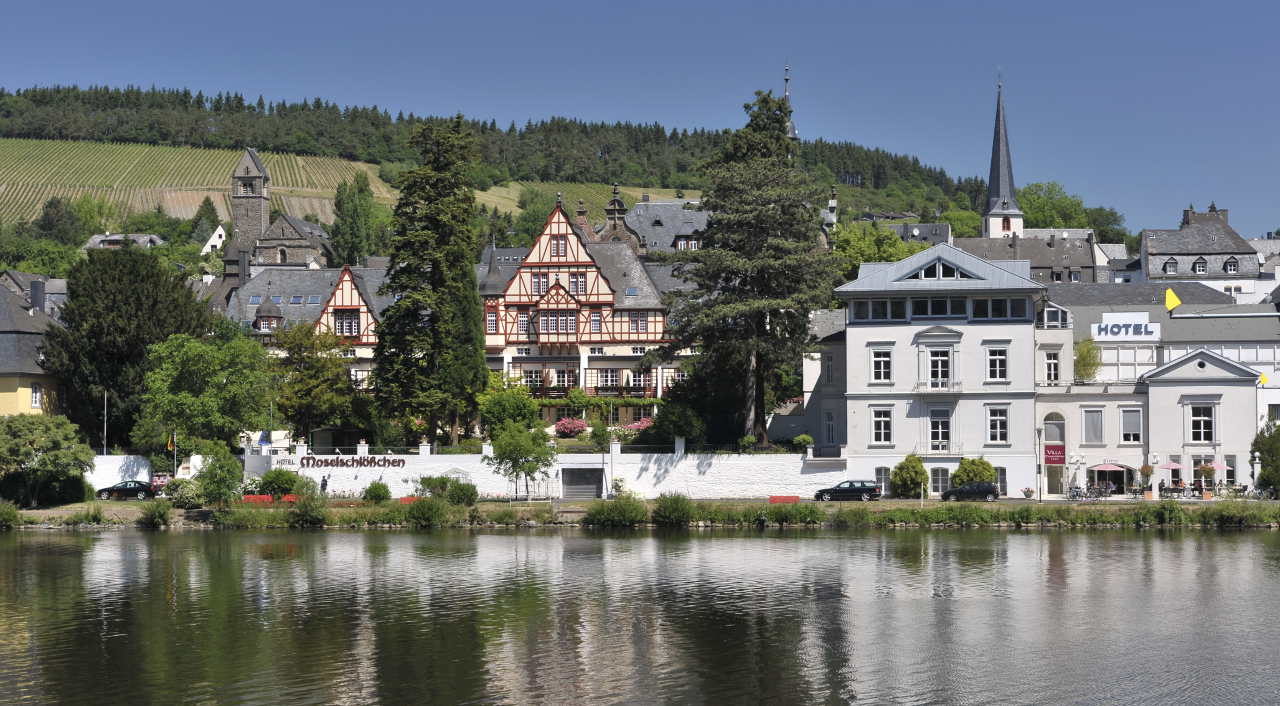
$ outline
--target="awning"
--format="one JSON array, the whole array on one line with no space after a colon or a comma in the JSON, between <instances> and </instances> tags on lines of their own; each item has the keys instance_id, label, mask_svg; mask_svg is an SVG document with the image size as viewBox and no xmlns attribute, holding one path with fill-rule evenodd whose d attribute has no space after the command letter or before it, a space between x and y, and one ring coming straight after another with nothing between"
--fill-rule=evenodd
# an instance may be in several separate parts
<instances>
[{"instance_id":1,"label":"awning","mask_svg":"<svg viewBox=\"0 0 1280 706\"><path fill-rule=\"evenodd\" d=\"M1089 470L1098 471L1120 471L1127 470L1123 467L1115 464L1107 463L1091 466Z\"/></svg>"},{"instance_id":2,"label":"awning","mask_svg":"<svg viewBox=\"0 0 1280 706\"><path fill-rule=\"evenodd\" d=\"M1228 470L1234 470L1223 462L1216 461L1209 465L1216 471L1219 472L1224 472Z\"/></svg>"},{"instance_id":3,"label":"awning","mask_svg":"<svg viewBox=\"0 0 1280 706\"><path fill-rule=\"evenodd\" d=\"M1158 468L1162 470L1181 470L1182 468L1181 464L1171 462L1160 465Z\"/></svg>"}]
</instances>

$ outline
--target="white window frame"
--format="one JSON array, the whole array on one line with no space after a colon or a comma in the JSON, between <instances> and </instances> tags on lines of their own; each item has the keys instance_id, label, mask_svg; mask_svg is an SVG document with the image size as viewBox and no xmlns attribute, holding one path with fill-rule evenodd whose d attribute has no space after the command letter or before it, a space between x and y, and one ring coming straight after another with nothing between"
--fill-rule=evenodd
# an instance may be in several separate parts
<instances>
[{"instance_id":1,"label":"white window frame","mask_svg":"<svg viewBox=\"0 0 1280 706\"><path fill-rule=\"evenodd\" d=\"M528 356L532 355L532 347L518 347L516 350L516 356Z\"/></svg>"},{"instance_id":2,"label":"white window frame","mask_svg":"<svg viewBox=\"0 0 1280 706\"><path fill-rule=\"evenodd\" d=\"M590 329L591 333L600 333L602 329L602 312L598 311L590 311Z\"/></svg>"},{"instance_id":3,"label":"white window frame","mask_svg":"<svg viewBox=\"0 0 1280 706\"><path fill-rule=\"evenodd\" d=\"M876 446L893 445L893 412L892 407L870 407L871 425L871 445Z\"/></svg>"},{"instance_id":4,"label":"white window frame","mask_svg":"<svg viewBox=\"0 0 1280 706\"><path fill-rule=\"evenodd\" d=\"M885 347L870 348L871 380L874 383L888 384L893 382L893 371L892 348Z\"/></svg>"},{"instance_id":5,"label":"white window frame","mask_svg":"<svg viewBox=\"0 0 1280 706\"><path fill-rule=\"evenodd\" d=\"M890 485L891 471L890 467L884 466L879 466L875 468L876 483L882 493L888 493Z\"/></svg>"},{"instance_id":6,"label":"white window frame","mask_svg":"<svg viewBox=\"0 0 1280 706\"><path fill-rule=\"evenodd\" d=\"M1204 444L1213 444L1216 439L1216 405L1206 403L1188 404L1190 419L1189 431L1191 443ZM1197 417L1196 409L1209 409L1208 417Z\"/></svg>"},{"instance_id":7,"label":"white window frame","mask_svg":"<svg viewBox=\"0 0 1280 706\"><path fill-rule=\"evenodd\" d=\"M521 311L517 313L517 333L522 334L529 334L529 313L525 311Z\"/></svg>"},{"instance_id":8,"label":"white window frame","mask_svg":"<svg viewBox=\"0 0 1280 706\"><path fill-rule=\"evenodd\" d=\"M950 489L950 471L944 467L933 467L929 469L930 481L930 489L932 493L937 494L943 493Z\"/></svg>"},{"instance_id":9,"label":"white window frame","mask_svg":"<svg viewBox=\"0 0 1280 706\"><path fill-rule=\"evenodd\" d=\"M927 373L930 389L947 389L954 379L953 350L949 347L932 347L927 349L928 353L927 360ZM934 375L934 361L945 361L945 364L938 367L945 367L946 377ZM935 352L946 356L940 355L935 357Z\"/></svg>"},{"instance_id":10,"label":"white window frame","mask_svg":"<svg viewBox=\"0 0 1280 706\"><path fill-rule=\"evenodd\" d=\"M355 337L359 336L360 321L360 313L358 309L349 308L333 309L333 329L335 334L342 337Z\"/></svg>"},{"instance_id":11,"label":"white window frame","mask_svg":"<svg viewBox=\"0 0 1280 706\"><path fill-rule=\"evenodd\" d=\"M1081 408L1081 427L1080 431L1081 445L1099 446L1105 444L1105 409L1099 405L1095 407L1087 407ZM1096 440L1092 440L1088 439L1089 427L1088 419L1090 414L1097 414L1100 420L1098 427L1102 437Z\"/></svg>"},{"instance_id":12,"label":"white window frame","mask_svg":"<svg viewBox=\"0 0 1280 706\"><path fill-rule=\"evenodd\" d=\"M1005 406L988 406L987 411L987 444L1009 444L1009 408Z\"/></svg>"},{"instance_id":13,"label":"white window frame","mask_svg":"<svg viewBox=\"0 0 1280 706\"><path fill-rule=\"evenodd\" d=\"M1121 407L1119 411L1120 419L1120 440L1121 444L1141 444L1143 441L1143 410L1139 407ZM1129 414L1136 414L1138 418L1138 430L1135 435L1125 431L1125 417Z\"/></svg>"},{"instance_id":14,"label":"white window frame","mask_svg":"<svg viewBox=\"0 0 1280 706\"><path fill-rule=\"evenodd\" d=\"M987 375L986 380L989 382L1009 382L1009 350L1006 346L987 347Z\"/></svg>"},{"instance_id":15,"label":"white window frame","mask_svg":"<svg viewBox=\"0 0 1280 706\"><path fill-rule=\"evenodd\" d=\"M1162 265L1162 274L1168 275L1177 274L1178 270L1178 264L1175 258L1168 258Z\"/></svg>"},{"instance_id":16,"label":"white window frame","mask_svg":"<svg viewBox=\"0 0 1280 706\"><path fill-rule=\"evenodd\" d=\"M490 311L485 313L486 321L486 334L498 334L497 313L493 311Z\"/></svg>"},{"instance_id":17,"label":"white window frame","mask_svg":"<svg viewBox=\"0 0 1280 706\"><path fill-rule=\"evenodd\" d=\"M1202 257L1194 261L1192 265L1192 273L1199 275L1207 274L1207 261Z\"/></svg>"},{"instance_id":18,"label":"white window frame","mask_svg":"<svg viewBox=\"0 0 1280 706\"><path fill-rule=\"evenodd\" d=\"M619 369L615 368L601 368L598 373L598 386L603 387L618 387L620 383Z\"/></svg>"},{"instance_id":19,"label":"white window frame","mask_svg":"<svg viewBox=\"0 0 1280 706\"><path fill-rule=\"evenodd\" d=\"M931 452L950 452L952 444L952 422L953 410L945 407L929 408L928 422L929 448ZM935 412L943 412L946 416L935 415ZM935 422L940 423L935 428Z\"/></svg>"},{"instance_id":20,"label":"white window frame","mask_svg":"<svg viewBox=\"0 0 1280 706\"><path fill-rule=\"evenodd\" d=\"M1224 263L1224 272L1228 274L1237 274L1239 271L1239 261L1233 257L1228 259Z\"/></svg>"},{"instance_id":21,"label":"white window frame","mask_svg":"<svg viewBox=\"0 0 1280 706\"><path fill-rule=\"evenodd\" d=\"M538 369L523 369L522 373L523 386L531 388L538 387L542 385L543 378L542 371Z\"/></svg>"},{"instance_id":22,"label":"white window frame","mask_svg":"<svg viewBox=\"0 0 1280 706\"><path fill-rule=\"evenodd\" d=\"M31 401L30 406L34 409L39 409L43 407L43 385L39 382L33 382L31 385Z\"/></svg>"},{"instance_id":23,"label":"white window frame","mask_svg":"<svg viewBox=\"0 0 1280 706\"><path fill-rule=\"evenodd\" d=\"M629 332L636 333L644 333L648 331L648 312L629 312Z\"/></svg>"},{"instance_id":24,"label":"white window frame","mask_svg":"<svg viewBox=\"0 0 1280 706\"><path fill-rule=\"evenodd\" d=\"M1060 351L1056 350L1048 351L1047 349L1044 353L1045 357L1045 376L1046 382L1055 383L1060 382Z\"/></svg>"}]
</instances>

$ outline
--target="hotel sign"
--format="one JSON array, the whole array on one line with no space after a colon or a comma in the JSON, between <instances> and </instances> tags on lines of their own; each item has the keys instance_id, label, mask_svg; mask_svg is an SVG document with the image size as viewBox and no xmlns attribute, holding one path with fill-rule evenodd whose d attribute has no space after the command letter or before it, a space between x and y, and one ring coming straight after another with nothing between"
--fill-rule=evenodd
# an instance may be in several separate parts
<instances>
[{"instance_id":1,"label":"hotel sign","mask_svg":"<svg viewBox=\"0 0 1280 706\"><path fill-rule=\"evenodd\" d=\"M1066 461L1065 444L1044 444L1044 465L1065 465Z\"/></svg>"},{"instance_id":2,"label":"hotel sign","mask_svg":"<svg viewBox=\"0 0 1280 706\"><path fill-rule=\"evenodd\" d=\"M332 456L318 457L309 455L300 459L300 467L305 468L399 468L405 467L405 459L382 456Z\"/></svg>"},{"instance_id":3,"label":"hotel sign","mask_svg":"<svg viewBox=\"0 0 1280 706\"><path fill-rule=\"evenodd\" d=\"M1134 312L1132 313L1102 313L1102 323L1093 324L1091 328L1092 337L1097 341L1131 342L1135 341L1160 342L1161 323L1149 323L1149 312Z\"/></svg>"}]
</instances>

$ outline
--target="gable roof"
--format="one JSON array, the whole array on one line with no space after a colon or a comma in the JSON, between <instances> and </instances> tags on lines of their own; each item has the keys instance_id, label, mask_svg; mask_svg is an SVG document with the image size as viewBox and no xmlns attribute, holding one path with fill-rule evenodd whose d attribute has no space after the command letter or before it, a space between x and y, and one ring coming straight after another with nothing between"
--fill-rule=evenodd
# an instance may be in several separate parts
<instances>
[{"instance_id":1,"label":"gable roof","mask_svg":"<svg viewBox=\"0 0 1280 706\"><path fill-rule=\"evenodd\" d=\"M7 374L40 375L45 373L40 364L40 351L46 328L54 322L47 314L31 309L24 297L0 287L0 373Z\"/></svg>"},{"instance_id":2,"label":"gable roof","mask_svg":"<svg viewBox=\"0 0 1280 706\"><path fill-rule=\"evenodd\" d=\"M1145 282L1141 283L1050 283L1047 288L1049 299L1055 304L1070 307L1080 305L1091 306L1134 305L1163 305L1166 289L1172 289L1184 305L1206 304L1225 305L1235 304L1232 296L1197 282L1181 282L1170 284Z\"/></svg>"},{"instance_id":3,"label":"gable roof","mask_svg":"<svg viewBox=\"0 0 1280 706\"><path fill-rule=\"evenodd\" d=\"M267 169L254 148L246 148L244 153L238 163L233 176L261 176L265 182L270 182L270 177ZM249 168L249 173L245 174L241 168L241 164Z\"/></svg>"},{"instance_id":4,"label":"gable roof","mask_svg":"<svg viewBox=\"0 0 1280 706\"><path fill-rule=\"evenodd\" d=\"M1212 363L1227 372L1231 378L1255 381L1259 379L1259 372L1241 363L1234 361L1207 349L1196 349L1187 354L1158 367L1142 375L1139 379L1146 382L1158 381L1173 372L1192 363L1198 359L1207 363ZM1224 379L1219 376L1206 378L1206 381ZM1178 379L1177 382L1185 384L1185 379Z\"/></svg>"},{"instance_id":5,"label":"gable roof","mask_svg":"<svg viewBox=\"0 0 1280 706\"><path fill-rule=\"evenodd\" d=\"M614 309L653 309L662 307L660 293L637 254L627 243L617 242L588 243L585 248L614 292L615 300ZM636 295L629 298L626 294L629 289L635 289Z\"/></svg>"},{"instance_id":6,"label":"gable roof","mask_svg":"<svg viewBox=\"0 0 1280 706\"><path fill-rule=\"evenodd\" d=\"M130 244L142 247L153 247L162 245L166 242L159 236L154 234L125 234L116 233L112 234L93 234L81 248L83 250L98 248L115 247Z\"/></svg>"},{"instance_id":7,"label":"gable roof","mask_svg":"<svg viewBox=\"0 0 1280 706\"><path fill-rule=\"evenodd\" d=\"M279 307L285 320L292 322L314 322L318 320L341 276L342 268L309 269L285 266L268 266L261 269L233 293L228 304L226 314L232 320L243 322L253 321L256 317L259 307L270 301L269 296L282 297ZM380 319L381 313L394 302L394 296L377 294L386 276L385 270L374 268L352 268L353 281L376 318ZM258 304L249 303L253 295L261 298ZM302 297L301 303L291 303L294 296ZM311 297L319 299L312 304Z\"/></svg>"},{"instance_id":8,"label":"gable roof","mask_svg":"<svg viewBox=\"0 0 1280 706\"><path fill-rule=\"evenodd\" d=\"M868 263L861 266L858 279L835 288L836 294L883 293L922 291L960 291L965 290L1036 291L1044 289L1044 285L1031 280L1029 261L1021 260L992 261L980 258L944 242L895 263ZM976 279L931 280L908 280L904 278L936 260L945 262L976 277Z\"/></svg>"},{"instance_id":9,"label":"gable roof","mask_svg":"<svg viewBox=\"0 0 1280 706\"><path fill-rule=\"evenodd\" d=\"M1098 243L1096 245L1110 261L1119 260L1129 260L1130 258L1126 245L1122 243Z\"/></svg>"},{"instance_id":10,"label":"gable roof","mask_svg":"<svg viewBox=\"0 0 1280 706\"><path fill-rule=\"evenodd\" d=\"M1064 239L1058 238L1050 239L1016 237L1012 238L958 238L953 243L959 249L987 260L1029 260L1032 268L1048 268L1052 269L1093 267L1095 263L1092 245L1089 241L1077 238Z\"/></svg>"}]
</instances>

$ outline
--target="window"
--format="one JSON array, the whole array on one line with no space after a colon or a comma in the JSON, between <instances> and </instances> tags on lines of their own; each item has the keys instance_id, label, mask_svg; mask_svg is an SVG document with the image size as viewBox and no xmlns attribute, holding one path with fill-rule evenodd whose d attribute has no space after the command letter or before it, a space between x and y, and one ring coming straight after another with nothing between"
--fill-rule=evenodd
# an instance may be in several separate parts
<instances>
[{"instance_id":1,"label":"window","mask_svg":"<svg viewBox=\"0 0 1280 706\"><path fill-rule=\"evenodd\" d=\"M486 333L491 334L497 334L497 316L496 312L489 311L491 312L486 312L485 317Z\"/></svg>"},{"instance_id":2,"label":"window","mask_svg":"<svg viewBox=\"0 0 1280 706\"><path fill-rule=\"evenodd\" d=\"M605 387L615 387L619 385L619 369L609 368L611 369L600 369L598 375L599 385Z\"/></svg>"},{"instance_id":3,"label":"window","mask_svg":"<svg viewBox=\"0 0 1280 706\"><path fill-rule=\"evenodd\" d=\"M1063 273L1059 271L1051 271L1051 280L1054 282L1063 282Z\"/></svg>"},{"instance_id":4,"label":"window","mask_svg":"<svg viewBox=\"0 0 1280 706\"><path fill-rule=\"evenodd\" d=\"M545 294L548 289L549 279L549 274L533 274L531 279L533 292L534 295L540 295Z\"/></svg>"},{"instance_id":5,"label":"window","mask_svg":"<svg viewBox=\"0 0 1280 706\"><path fill-rule=\"evenodd\" d=\"M602 313L599 311L592 311L590 314L590 329L591 333L600 333L602 326Z\"/></svg>"},{"instance_id":6,"label":"window","mask_svg":"<svg viewBox=\"0 0 1280 706\"><path fill-rule=\"evenodd\" d=\"M1039 325L1043 328L1059 329L1060 328L1068 328L1070 324L1068 312L1064 309L1049 305L1040 314L1038 318Z\"/></svg>"},{"instance_id":7,"label":"window","mask_svg":"<svg viewBox=\"0 0 1280 706\"><path fill-rule=\"evenodd\" d=\"M1169 462L1171 466L1175 466L1171 470L1171 480L1176 483L1181 481L1181 471L1179 467L1181 464L1181 455L1177 454L1171 454L1169 457Z\"/></svg>"},{"instance_id":8,"label":"window","mask_svg":"<svg viewBox=\"0 0 1280 706\"><path fill-rule=\"evenodd\" d=\"M948 469L941 467L935 467L930 470L931 484L931 492L938 494L945 492L950 489L950 479Z\"/></svg>"},{"instance_id":9,"label":"window","mask_svg":"<svg viewBox=\"0 0 1280 706\"><path fill-rule=\"evenodd\" d=\"M1225 261L1224 266L1224 272L1228 274L1237 274L1239 271L1239 263L1237 259L1232 257Z\"/></svg>"},{"instance_id":10,"label":"window","mask_svg":"<svg viewBox=\"0 0 1280 706\"><path fill-rule=\"evenodd\" d=\"M1212 405L1192 405L1191 410L1191 442L1213 443L1214 439L1214 410Z\"/></svg>"},{"instance_id":11,"label":"window","mask_svg":"<svg viewBox=\"0 0 1280 706\"><path fill-rule=\"evenodd\" d=\"M633 372L631 375L631 386L638 387L648 388L652 387L652 374L650 370L639 372Z\"/></svg>"},{"instance_id":12,"label":"window","mask_svg":"<svg viewBox=\"0 0 1280 706\"><path fill-rule=\"evenodd\" d=\"M1004 348L992 348L987 350L988 366L987 376L989 380L1001 381L1008 380L1008 350Z\"/></svg>"},{"instance_id":13,"label":"window","mask_svg":"<svg viewBox=\"0 0 1280 706\"><path fill-rule=\"evenodd\" d=\"M892 382L892 351L888 349L874 349L872 352L872 380L875 382Z\"/></svg>"},{"instance_id":14,"label":"window","mask_svg":"<svg viewBox=\"0 0 1280 706\"><path fill-rule=\"evenodd\" d=\"M536 369L527 369L523 371L523 377L524 385L531 388L541 386L542 382L542 378L541 371Z\"/></svg>"},{"instance_id":15,"label":"window","mask_svg":"<svg viewBox=\"0 0 1280 706\"><path fill-rule=\"evenodd\" d=\"M633 298L638 296L638 288L634 287L627 287L624 292L625 297Z\"/></svg>"},{"instance_id":16,"label":"window","mask_svg":"<svg viewBox=\"0 0 1280 706\"><path fill-rule=\"evenodd\" d=\"M951 353L950 349L930 349L929 354L929 384L931 388L945 388L950 386Z\"/></svg>"},{"instance_id":17,"label":"window","mask_svg":"<svg viewBox=\"0 0 1280 706\"><path fill-rule=\"evenodd\" d=\"M876 467L875 472L876 485L878 486L882 493L888 493L891 470L889 467L880 466L882 467Z\"/></svg>"},{"instance_id":18,"label":"window","mask_svg":"<svg viewBox=\"0 0 1280 706\"><path fill-rule=\"evenodd\" d=\"M570 387L576 385L576 371L567 369L556 369L555 374L556 387Z\"/></svg>"},{"instance_id":19,"label":"window","mask_svg":"<svg viewBox=\"0 0 1280 706\"><path fill-rule=\"evenodd\" d=\"M611 406L609 409L609 419L608 423L612 425L617 425L621 423L621 408L616 406Z\"/></svg>"},{"instance_id":20,"label":"window","mask_svg":"<svg viewBox=\"0 0 1280 706\"><path fill-rule=\"evenodd\" d=\"M629 312L629 332L648 332L648 316L647 312Z\"/></svg>"},{"instance_id":21,"label":"window","mask_svg":"<svg viewBox=\"0 0 1280 706\"><path fill-rule=\"evenodd\" d=\"M579 295L586 293L586 275L582 273L569 275L569 290L570 294Z\"/></svg>"},{"instance_id":22,"label":"window","mask_svg":"<svg viewBox=\"0 0 1280 706\"><path fill-rule=\"evenodd\" d=\"M632 355L642 355L646 352L646 348L642 346L638 346L630 348Z\"/></svg>"},{"instance_id":23,"label":"window","mask_svg":"<svg viewBox=\"0 0 1280 706\"><path fill-rule=\"evenodd\" d=\"M280 264L284 264L288 262L287 254L287 250L282 247L278 249L277 253L278 255L278 261Z\"/></svg>"},{"instance_id":24,"label":"window","mask_svg":"<svg viewBox=\"0 0 1280 706\"><path fill-rule=\"evenodd\" d=\"M1178 268L1176 260L1170 257L1163 265L1163 273L1167 275L1177 274Z\"/></svg>"},{"instance_id":25,"label":"window","mask_svg":"<svg viewBox=\"0 0 1280 706\"><path fill-rule=\"evenodd\" d=\"M254 185L249 181L241 181L240 184L240 195L254 195Z\"/></svg>"},{"instance_id":26,"label":"window","mask_svg":"<svg viewBox=\"0 0 1280 706\"><path fill-rule=\"evenodd\" d=\"M1027 316L1027 300L1021 297L1016 298L999 298L995 299L977 298L973 299L973 309L972 318L976 320L999 319L1010 319L1025 320Z\"/></svg>"},{"instance_id":27,"label":"window","mask_svg":"<svg viewBox=\"0 0 1280 706\"><path fill-rule=\"evenodd\" d=\"M274 295L270 297L272 302L278 305L282 303L282 296L278 295Z\"/></svg>"},{"instance_id":28,"label":"window","mask_svg":"<svg viewBox=\"0 0 1280 706\"><path fill-rule=\"evenodd\" d=\"M1060 378L1060 352L1056 351L1045 351L1045 376L1046 382L1053 383L1059 382Z\"/></svg>"},{"instance_id":29,"label":"window","mask_svg":"<svg viewBox=\"0 0 1280 706\"><path fill-rule=\"evenodd\" d=\"M963 317L967 314L966 300L962 298L936 298L928 299L918 298L912 300L912 316L920 318L940 318Z\"/></svg>"},{"instance_id":30,"label":"window","mask_svg":"<svg viewBox=\"0 0 1280 706\"><path fill-rule=\"evenodd\" d=\"M307 298L307 304L320 304L320 295L309 295Z\"/></svg>"},{"instance_id":31,"label":"window","mask_svg":"<svg viewBox=\"0 0 1280 706\"><path fill-rule=\"evenodd\" d=\"M564 333L576 333L575 311L540 311L539 316L539 333L545 334Z\"/></svg>"},{"instance_id":32,"label":"window","mask_svg":"<svg viewBox=\"0 0 1280 706\"><path fill-rule=\"evenodd\" d=\"M563 257L567 255L567 237L562 235L551 236L551 257Z\"/></svg>"},{"instance_id":33,"label":"window","mask_svg":"<svg viewBox=\"0 0 1280 706\"><path fill-rule=\"evenodd\" d=\"M987 409L988 415L988 443L1008 443L1008 409L1001 407L991 407Z\"/></svg>"},{"instance_id":34,"label":"window","mask_svg":"<svg viewBox=\"0 0 1280 706\"><path fill-rule=\"evenodd\" d=\"M837 433L835 415L834 411L826 410L824 413L824 442L827 444L837 444Z\"/></svg>"},{"instance_id":35,"label":"window","mask_svg":"<svg viewBox=\"0 0 1280 706\"><path fill-rule=\"evenodd\" d=\"M249 305L257 305L261 303L262 299L261 295L251 295L249 298Z\"/></svg>"},{"instance_id":36,"label":"window","mask_svg":"<svg viewBox=\"0 0 1280 706\"><path fill-rule=\"evenodd\" d=\"M41 383L36 382L31 384L31 408L43 408L43 389Z\"/></svg>"},{"instance_id":37,"label":"window","mask_svg":"<svg viewBox=\"0 0 1280 706\"><path fill-rule=\"evenodd\" d=\"M604 347L589 347L589 355L604 355Z\"/></svg>"},{"instance_id":38,"label":"window","mask_svg":"<svg viewBox=\"0 0 1280 706\"><path fill-rule=\"evenodd\" d=\"M1083 443L1088 444L1104 444L1103 427L1103 409L1082 409L1083 421Z\"/></svg>"},{"instance_id":39,"label":"window","mask_svg":"<svg viewBox=\"0 0 1280 706\"><path fill-rule=\"evenodd\" d=\"M1007 474L1007 469L1004 467L995 467L997 478L998 493L1003 496L1008 495Z\"/></svg>"},{"instance_id":40,"label":"window","mask_svg":"<svg viewBox=\"0 0 1280 706\"><path fill-rule=\"evenodd\" d=\"M1192 265L1192 272L1195 274L1207 274L1207 261L1203 258L1197 258Z\"/></svg>"},{"instance_id":41,"label":"window","mask_svg":"<svg viewBox=\"0 0 1280 706\"><path fill-rule=\"evenodd\" d=\"M888 408L872 409L872 443L877 444L890 444L893 442L892 431L892 410Z\"/></svg>"},{"instance_id":42,"label":"window","mask_svg":"<svg viewBox=\"0 0 1280 706\"><path fill-rule=\"evenodd\" d=\"M1280 404L1268 404L1267 413L1268 421L1273 422L1280 420Z\"/></svg>"},{"instance_id":43,"label":"window","mask_svg":"<svg viewBox=\"0 0 1280 706\"><path fill-rule=\"evenodd\" d=\"M348 372L353 386L357 389L365 389L369 387L370 371L368 370L352 369Z\"/></svg>"},{"instance_id":44,"label":"window","mask_svg":"<svg viewBox=\"0 0 1280 706\"><path fill-rule=\"evenodd\" d=\"M951 426L950 409L930 409L930 450L937 452L950 451L950 434Z\"/></svg>"},{"instance_id":45,"label":"window","mask_svg":"<svg viewBox=\"0 0 1280 706\"><path fill-rule=\"evenodd\" d=\"M906 299L875 299L873 300L861 300L853 303L853 321L865 321L906 320Z\"/></svg>"},{"instance_id":46,"label":"window","mask_svg":"<svg viewBox=\"0 0 1280 706\"><path fill-rule=\"evenodd\" d=\"M360 319L359 310L355 309L335 309L333 315L335 335L349 337L354 337L359 335L359 321Z\"/></svg>"},{"instance_id":47,"label":"window","mask_svg":"<svg viewBox=\"0 0 1280 706\"><path fill-rule=\"evenodd\" d=\"M687 246L689 250L695 250L699 249L700 245L700 241L695 239L688 241Z\"/></svg>"},{"instance_id":48,"label":"window","mask_svg":"<svg viewBox=\"0 0 1280 706\"><path fill-rule=\"evenodd\" d=\"M517 332L520 334L529 334L529 314L525 311L521 311L517 313Z\"/></svg>"},{"instance_id":49,"label":"window","mask_svg":"<svg viewBox=\"0 0 1280 706\"><path fill-rule=\"evenodd\" d=\"M299 295L295 295L290 297L290 305L299 305L304 303L304 297Z\"/></svg>"},{"instance_id":50,"label":"window","mask_svg":"<svg viewBox=\"0 0 1280 706\"><path fill-rule=\"evenodd\" d=\"M532 355L532 347L517 347L516 352L517 356L528 356Z\"/></svg>"},{"instance_id":51,"label":"window","mask_svg":"<svg viewBox=\"0 0 1280 706\"><path fill-rule=\"evenodd\" d=\"M822 365L821 378L829 382L832 377L834 361L834 355L830 353L824 353L822 356Z\"/></svg>"},{"instance_id":52,"label":"window","mask_svg":"<svg viewBox=\"0 0 1280 706\"><path fill-rule=\"evenodd\" d=\"M1121 409L1121 439L1122 443L1138 443L1142 442L1142 413L1141 409Z\"/></svg>"},{"instance_id":53,"label":"window","mask_svg":"<svg viewBox=\"0 0 1280 706\"><path fill-rule=\"evenodd\" d=\"M1224 455L1224 461L1226 466L1224 478L1227 484L1235 485L1237 476L1236 471L1236 455Z\"/></svg>"},{"instance_id":54,"label":"window","mask_svg":"<svg viewBox=\"0 0 1280 706\"><path fill-rule=\"evenodd\" d=\"M1007 232L1011 231L1011 217L1009 216L1002 217L1002 221L1001 228L1002 226L1002 231Z\"/></svg>"}]
</instances>

